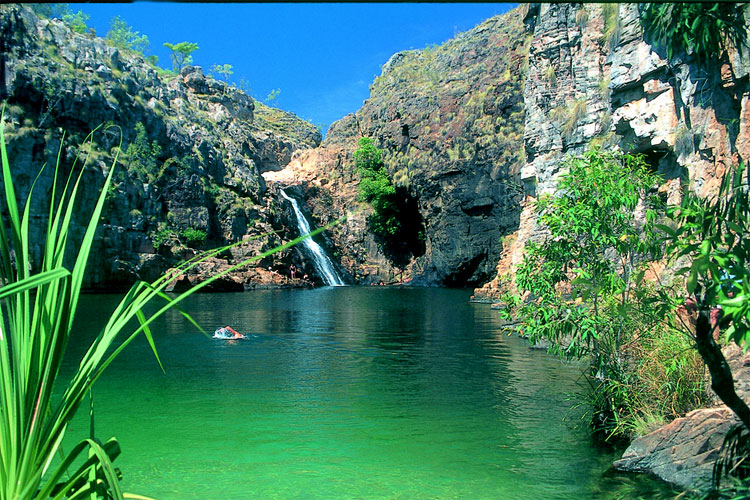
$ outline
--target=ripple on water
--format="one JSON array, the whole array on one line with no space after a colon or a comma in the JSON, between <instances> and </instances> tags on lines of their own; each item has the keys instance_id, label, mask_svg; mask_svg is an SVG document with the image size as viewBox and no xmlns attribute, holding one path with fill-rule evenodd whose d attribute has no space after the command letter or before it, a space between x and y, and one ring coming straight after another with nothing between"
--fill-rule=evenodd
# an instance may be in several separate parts
<instances>
[{"instance_id":1,"label":"ripple on water","mask_svg":"<svg viewBox=\"0 0 750 500\"><path fill-rule=\"evenodd\" d=\"M168 373L161 374L145 342L133 343L96 386L97 428L103 437L116 434L124 450L119 462L127 489L161 499L252 498L438 498L507 499L604 498L613 480L601 477L612 457L592 446L585 431L574 426L578 415L570 410L569 396L579 390L580 369L528 348L524 341L501 334L497 314L485 305L467 303L469 292L463 290L359 288L358 287L203 295L191 298L185 307L208 329L228 324L251 337L237 342L207 338L195 333L179 314L170 314L156 325L154 337ZM86 310L103 312L114 305L112 296L86 296ZM92 312L81 323L81 332L94 331L98 315Z\"/></svg>"}]
</instances>

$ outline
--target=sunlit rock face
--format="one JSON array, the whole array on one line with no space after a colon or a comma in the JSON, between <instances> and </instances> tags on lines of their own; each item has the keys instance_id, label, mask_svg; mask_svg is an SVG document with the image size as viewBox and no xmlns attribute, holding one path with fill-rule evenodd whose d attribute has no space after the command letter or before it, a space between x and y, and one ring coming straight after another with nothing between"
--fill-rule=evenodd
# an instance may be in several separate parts
<instances>
[{"instance_id":1,"label":"sunlit rock face","mask_svg":"<svg viewBox=\"0 0 750 500\"><path fill-rule=\"evenodd\" d=\"M669 203L677 203L688 186L703 196L715 192L721 177L728 166L750 156L748 122L748 59L732 53L729 61L707 68L698 66L693 55L679 54L668 62L663 51L644 40L636 5L543 4L533 13L535 26L529 54L529 68L524 87L525 119L524 137L526 158L520 175L524 188L518 231L507 239L494 279L476 291L477 297L492 300L508 281L507 277L520 262L525 244L541 235L537 226L532 204L540 194L554 192L565 154L579 154L593 146L618 147L625 151L644 154L649 165L665 178L661 191Z\"/></svg>"},{"instance_id":2,"label":"sunlit rock face","mask_svg":"<svg viewBox=\"0 0 750 500\"><path fill-rule=\"evenodd\" d=\"M6 101L5 133L19 195L24 199L42 164L55 165L62 132L66 133L61 164L67 174L86 135L99 125L105 125L94 137L81 195L79 224L73 226L73 237L81 236L83 219L91 211L118 145L122 144L114 182L87 277L89 287L110 289L126 287L136 279L153 279L177 261L190 256L201 245L184 236L187 229L205 233L208 244L218 245L265 233L270 235L237 247L224 260L225 264L279 244L282 236L271 232L285 227L283 210L267 193L261 172L278 170L287 164L296 150L318 146L321 136L314 126L289 113L265 107L237 89L203 74L201 68L188 66L177 75L158 70L137 53L113 47L94 35L73 33L62 21L37 18L28 6L0 5L0 99ZM34 217L41 222L46 216L44 200L48 198L52 183L51 169L47 170L35 187ZM40 265L42 234L33 234L31 251L36 265ZM291 260L291 252L263 262L267 267Z\"/></svg>"},{"instance_id":3,"label":"sunlit rock face","mask_svg":"<svg viewBox=\"0 0 750 500\"><path fill-rule=\"evenodd\" d=\"M266 175L267 179L305 186L306 200L320 224L339 216L352 208L362 208L331 233L342 265L361 283L410 281L421 284L457 286L475 285L492 277L502 246L499 240L518 226L520 189L519 172L523 162L523 87L531 28L524 21L528 7L523 6L505 15L493 18L439 46L400 52L391 57L371 86L369 98L358 111L333 124L322 146L314 152L304 152L292 160L289 174ZM405 189L416 202L418 215L424 221L425 249L413 256L402 272L390 264L367 229L366 219L371 209L356 200L358 177L352 156L360 137L371 137L383 153L385 165L395 184Z\"/></svg>"}]
</instances>

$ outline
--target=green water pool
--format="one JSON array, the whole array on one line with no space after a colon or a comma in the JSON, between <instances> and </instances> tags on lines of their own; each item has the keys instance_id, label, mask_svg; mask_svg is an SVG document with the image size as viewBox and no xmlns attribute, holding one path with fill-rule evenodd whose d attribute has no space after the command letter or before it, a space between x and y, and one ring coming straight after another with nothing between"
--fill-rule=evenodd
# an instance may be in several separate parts
<instances>
[{"instance_id":1,"label":"green water pool","mask_svg":"<svg viewBox=\"0 0 750 500\"><path fill-rule=\"evenodd\" d=\"M613 454L594 445L579 421L581 410L570 410L582 388L581 367L564 363L501 332L497 313L485 305L468 303L469 290L339 287L308 290L258 291L234 294L207 294L194 297L184 307L209 330L228 324L250 337L241 341L216 340L200 335L177 313L168 315L154 327L155 340L167 374L161 373L145 341L135 341L95 386L96 430L99 438L117 437L124 451L116 463L122 470L126 490L161 499L612 499L624 487L646 498L666 498L668 488L644 478L607 475ZM86 295L76 334L82 339L92 335L115 304L116 295ZM80 417L73 434L85 433L88 421ZM80 351L82 343L73 344L71 361Z\"/></svg>"}]
</instances>

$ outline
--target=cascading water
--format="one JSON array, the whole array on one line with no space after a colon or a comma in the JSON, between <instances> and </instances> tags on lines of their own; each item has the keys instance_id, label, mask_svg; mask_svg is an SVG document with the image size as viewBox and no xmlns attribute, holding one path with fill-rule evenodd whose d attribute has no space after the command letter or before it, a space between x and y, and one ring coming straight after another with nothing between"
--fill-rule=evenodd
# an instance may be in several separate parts
<instances>
[{"instance_id":1,"label":"cascading water","mask_svg":"<svg viewBox=\"0 0 750 500\"><path fill-rule=\"evenodd\" d=\"M326 284L330 286L344 286L345 284L337 272L332 262L324 250L310 237L303 240L302 243L312 258L313 265ZM311 233L309 224L302 213L296 200L288 196L282 188L280 191L281 195L290 202L294 210L297 221L300 237Z\"/></svg>"}]
</instances>

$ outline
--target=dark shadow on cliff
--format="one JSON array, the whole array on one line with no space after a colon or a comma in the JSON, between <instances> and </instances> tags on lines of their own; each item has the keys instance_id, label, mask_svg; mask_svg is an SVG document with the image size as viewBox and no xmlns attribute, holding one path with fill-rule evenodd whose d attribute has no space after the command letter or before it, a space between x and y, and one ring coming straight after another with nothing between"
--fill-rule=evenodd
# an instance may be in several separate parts
<instances>
[{"instance_id":1,"label":"dark shadow on cliff","mask_svg":"<svg viewBox=\"0 0 750 500\"><path fill-rule=\"evenodd\" d=\"M413 196L404 187L397 187L395 193L390 197L388 205L381 213L373 214L367 219L370 226L377 225L382 225L382 220L396 219L399 223L391 226L394 231L375 233L375 239L386 257L397 267L401 269L407 266L413 257L420 257L426 253L424 221L420 212L417 198ZM374 219L383 219L379 222Z\"/></svg>"}]
</instances>

